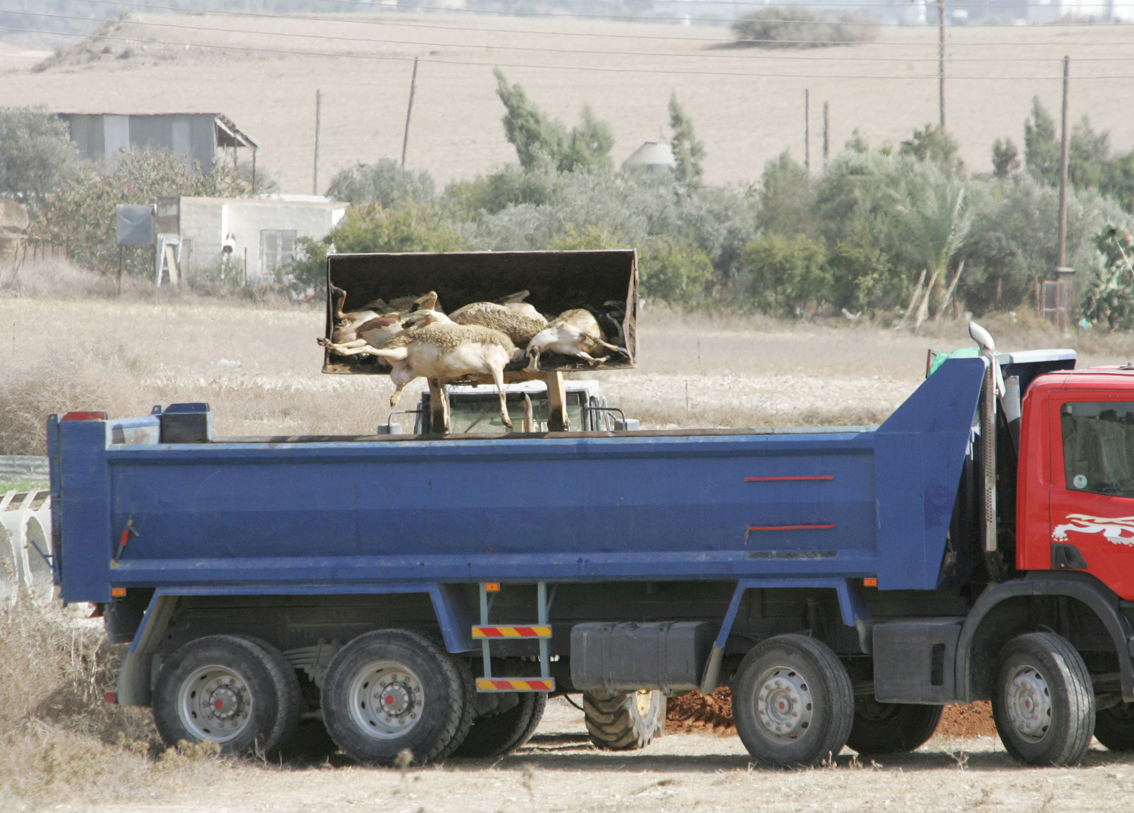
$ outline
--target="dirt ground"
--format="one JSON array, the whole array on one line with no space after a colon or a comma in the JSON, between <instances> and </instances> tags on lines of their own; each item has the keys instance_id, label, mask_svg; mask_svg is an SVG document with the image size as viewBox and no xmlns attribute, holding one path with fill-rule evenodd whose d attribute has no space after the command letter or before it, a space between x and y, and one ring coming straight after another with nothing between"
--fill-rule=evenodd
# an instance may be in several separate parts
<instances>
[{"instance_id":1,"label":"dirt ground","mask_svg":"<svg viewBox=\"0 0 1134 813\"><path fill-rule=\"evenodd\" d=\"M499 761L453 760L443 765L403 771L342 765L333 757L302 769L292 766L254 766L205 761L174 787L141 788L115 799L82 798L49 808L68 813L234 813L238 811L380 810L392 813L492 813L507 811L705 811L759 810L764 811L963 811L983 808L999 811L1127 811L1134 788L1134 761L1093 747L1082 766L1068 769L1024 769L1013 763L997 740L986 737L971 739L936 738L916 753L864 763L847 750L828 767L798 771L772 771L753 768L738 738L692 734L664 736L639 753L597 752L584 737L582 714L559 698L550 703L544 721L530 743L515 754ZM33 810L17 803L10 810Z\"/></svg>"},{"instance_id":2,"label":"dirt ground","mask_svg":"<svg viewBox=\"0 0 1134 813\"><path fill-rule=\"evenodd\" d=\"M96 113L220 112L262 142L257 161L290 193L312 192L316 89L322 91L318 192L323 192L334 172L357 162L400 157L413 60L420 57L406 166L427 170L442 184L516 162L515 152L505 139L492 71L497 65L545 111L573 127L586 103L615 130L612 158L618 165L646 140L669 139L667 101L675 92L706 146L706 180L716 184L758 182L765 163L786 149L798 160L804 160L804 90L810 89L812 169L822 160L822 108L829 103L831 153L838 152L857 128L872 144L896 144L938 117L936 29L882 29L876 43L808 51L720 50L730 33L721 27L449 15L357 15L342 19L137 14L81 47L78 54L38 73L32 68L50 53L0 47L5 105L42 104L57 112ZM960 143L960 155L973 171L989 171L992 140L1009 136L1020 146L1033 95L1058 115L1063 55L1071 56L1070 118L1088 115L1096 130L1109 130L1111 148L1126 152L1134 141L1134 120L1126 113L1134 84L1129 58L1134 26L953 27L949 32L946 99L949 131Z\"/></svg>"}]
</instances>

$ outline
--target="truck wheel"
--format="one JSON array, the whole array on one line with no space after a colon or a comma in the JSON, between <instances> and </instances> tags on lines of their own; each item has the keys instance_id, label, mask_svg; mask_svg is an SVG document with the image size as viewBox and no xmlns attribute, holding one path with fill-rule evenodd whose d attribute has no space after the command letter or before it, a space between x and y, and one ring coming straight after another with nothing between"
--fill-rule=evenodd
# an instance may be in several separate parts
<instances>
[{"instance_id":1,"label":"truck wheel","mask_svg":"<svg viewBox=\"0 0 1134 813\"><path fill-rule=\"evenodd\" d=\"M474 681L467 665L452 658L425 636L405 630L380 630L360 635L338 651L329 665L322 690L322 706L325 725L334 742L350 757L365 764L393 765L402 751L409 751L414 765L443 759L461 744L472 722Z\"/></svg>"},{"instance_id":2,"label":"truck wheel","mask_svg":"<svg viewBox=\"0 0 1134 813\"><path fill-rule=\"evenodd\" d=\"M298 702L287 703L291 690L288 680L295 681L294 670L282 671L278 660L254 641L235 636L216 635L199 638L182 646L161 667L154 686L153 710L156 727L167 745L174 746L183 739L192 742L212 741L219 744L223 753L243 754L255 752L266 753L273 751L294 727L298 716Z\"/></svg>"},{"instance_id":3,"label":"truck wheel","mask_svg":"<svg viewBox=\"0 0 1134 813\"><path fill-rule=\"evenodd\" d=\"M1026 764L1064 766L1078 763L1088 748L1095 725L1095 709L1091 678L1080 655L1064 638L1052 633L1029 633L1011 640L1002 651L997 661L992 702L994 722L1007 752Z\"/></svg>"},{"instance_id":4,"label":"truck wheel","mask_svg":"<svg viewBox=\"0 0 1134 813\"><path fill-rule=\"evenodd\" d=\"M1094 737L1103 745L1113 752L1125 752L1134 751L1134 703L1121 703L1113 707L1097 711L1094 733Z\"/></svg>"},{"instance_id":5,"label":"truck wheel","mask_svg":"<svg viewBox=\"0 0 1134 813\"><path fill-rule=\"evenodd\" d=\"M277 728L268 736L276 744L272 748L277 749L290 741L294 735L298 726L302 703L301 689L296 671L279 649L263 640L252 636L238 635L233 637L245 640L261 650L261 656L274 664L273 674L278 674L281 678L275 683L279 713L277 719Z\"/></svg>"},{"instance_id":6,"label":"truck wheel","mask_svg":"<svg viewBox=\"0 0 1134 813\"><path fill-rule=\"evenodd\" d=\"M851 682L844 666L828 646L812 638L796 634L784 634L765 640L748 653L740 665L732 696L734 722L744 745L759 764L770 767L807 767L816 765L840 752L851 731L854 714L854 697Z\"/></svg>"},{"instance_id":7,"label":"truck wheel","mask_svg":"<svg viewBox=\"0 0 1134 813\"><path fill-rule=\"evenodd\" d=\"M854 720L846 745L863 755L879 755L912 752L925 743L935 732L943 712L943 706L929 705L882 703L870 697L858 697L855 702Z\"/></svg>"},{"instance_id":8,"label":"truck wheel","mask_svg":"<svg viewBox=\"0 0 1134 813\"><path fill-rule=\"evenodd\" d=\"M518 693L517 704L501 713L476 719L464 740L453 752L453 756L473 758L495 758L511 753L528 741L540 723L548 699L544 692L531 693Z\"/></svg>"},{"instance_id":9,"label":"truck wheel","mask_svg":"<svg viewBox=\"0 0 1134 813\"><path fill-rule=\"evenodd\" d=\"M606 750L635 750L643 748L663 732L666 714L666 699L660 690L641 690L634 692L609 694L583 693L583 703L586 725L591 742L598 748Z\"/></svg>"}]
</instances>

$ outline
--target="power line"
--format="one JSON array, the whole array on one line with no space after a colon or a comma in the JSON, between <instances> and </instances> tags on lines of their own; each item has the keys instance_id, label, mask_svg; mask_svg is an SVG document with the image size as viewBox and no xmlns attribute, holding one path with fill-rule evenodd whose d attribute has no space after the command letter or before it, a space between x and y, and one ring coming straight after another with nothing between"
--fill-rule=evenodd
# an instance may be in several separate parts
<instances>
[{"instance_id":1,"label":"power line","mask_svg":"<svg viewBox=\"0 0 1134 813\"><path fill-rule=\"evenodd\" d=\"M479 48L509 51L595 56L653 57L716 60L756 60L824 62L940 62L940 57L900 57L839 55L835 56L760 54L715 54L635 52L604 50L553 48L538 46L513 46L509 45L396 40L301 33L246 30L235 32L229 29L174 23L128 20L118 24L127 25L166 28L199 32L233 34L340 42L444 48ZM970 62L1057 62L1056 57L948 57L947 61L957 63ZM14 11L16 15L71 20L86 20L77 16L37 12ZM1076 60L1083 62L1121 62L1134 61L1134 55L1110 57L1087 57Z\"/></svg>"},{"instance_id":2,"label":"power line","mask_svg":"<svg viewBox=\"0 0 1134 813\"><path fill-rule=\"evenodd\" d=\"M428 57L422 60L430 63L461 66L486 67L492 64L504 68L530 69L624 74L628 73L677 76L728 76L773 79L816 79L905 80L936 79L936 74L894 75L867 75L846 73L834 74L799 74L726 71L654 69L629 67L609 68L587 65L550 65L485 62ZM189 43L95 34L87 34L90 39L127 42L143 45L166 45L180 47L188 46L211 50L236 51L287 56L306 56L377 61L411 62L413 57L350 53L338 53L244 46ZM1017 81L1044 81L1049 77L1021 76L989 76L957 75L957 80ZM1106 80L1110 81L1134 79L1134 75L1109 75L1105 76L1083 76L1082 80ZM56 33L43 29L0 26L0 30L21 33Z\"/></svg>"}]
</instances>

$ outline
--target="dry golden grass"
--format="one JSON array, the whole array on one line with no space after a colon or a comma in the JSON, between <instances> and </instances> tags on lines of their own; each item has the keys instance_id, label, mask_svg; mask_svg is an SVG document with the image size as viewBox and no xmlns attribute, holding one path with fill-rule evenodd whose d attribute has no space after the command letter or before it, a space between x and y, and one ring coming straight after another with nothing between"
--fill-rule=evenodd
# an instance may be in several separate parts
<instances>
[{"instance_id":1,"label":"dry golden grass","mask_svg":"<svg viewBox=\"0 0 1134 813\"><path fill-rule=\"evenodd\" d=\"M43 424L49 412L100 409L118 417L148 414L153 405L199 400L212 404L216 434L221 437L320 434L369 434L388 416L392 386L385 376L322 376L322 351L314 340L323 333L323 306L204 298L189 292L133 287L120 297L99 292L99 279L55 264L25 267L23 278L32 290L57 295L83 289L95 295L85 299L0 297L0 454L43 454ZM928 323L918 335L835 318L824 323L779 321L758 315L686 315L661 310L645 312L641 320L637 370L598 375L611 401L648 427L751 427L879 424L922 381L928 348L949 350L971 345L964 321ZM984 321L1004 350L1068 346L1081 351L1080 366L1130 360L1130 335L1085 332L1066 338L1022 313L1018 317L996 316ZM414 408L421 387L419 382L402 397L401 408Z\"/></svg>"},{"instance_id":2,"label":"dry golden grass","mask_svg":"<svg viewBox=\"0 0 1134 813\"><path fill-rule=\"evenodd\" d=\"M121 113L222 112L261 142L259 161L287 192L311 192L316 89L322 89L320 193L337 170L400 154L413 58L420 58L407 158L410 168L429 170L440 183L471 177L517 159L504 137L492 69L498 65L548 114L574 125L584 103L612 125L616 139L612 156L618 164L645 141L668 136L666 104L675 91L707 147L706 180L715 184L758 182L765 163L786 149L803 160L803 95L810 89L813 169L821 159L821 103L830 103L830 147L837 152L857 128L874 144L896 144L938 117L935 27L883 29L876 43L811 52L713 49L731 36L727 28L643 23L508 18L495 16L386 14L270 20L241 16L136 14L109 35L152 42L102 41L92 46L98 61L84 66L70 62L37 73L15 53L0 54L6 105L43 104L60 112ZM1050 112L1059 111L1063 55L1072 58L1071 118L1088 114L1096 130L1110 130L1112 147L1125 153L1134 141L1134 119L1127 114L1134 83L1126 59L1134 42L1134 26L959 26L948 31L947 110L949 128L971 170L988 172L993 139L1010 137L1020 146L1033 95L1039 95ZM274 54L271 49L297 50L311 55ZM250 54L235 47L264 49Z\"/></svg>"}]
</instances>

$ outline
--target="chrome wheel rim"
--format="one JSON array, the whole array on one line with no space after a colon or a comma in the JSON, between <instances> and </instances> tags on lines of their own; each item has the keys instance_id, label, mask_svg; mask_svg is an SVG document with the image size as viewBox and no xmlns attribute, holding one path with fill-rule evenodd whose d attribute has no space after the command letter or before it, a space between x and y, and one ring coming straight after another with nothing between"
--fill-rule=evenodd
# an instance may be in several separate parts
<instances>
[{"instance_id":1,"label":"chrome wheel rim","mask_svg":"<svg viewBox=\"0 0 1134 813\"><path fill-rule=\"evenodd\" d=\"M1038 742L1046 736L1052 721L1052 709L1051 694L1045 679L1034 667L1025 666L1014 669L1010 676L1005 689L1005 707L1010 723L1018 735L1030 742Z\"/></svg>"},{"instance_id":2,"label":"chrome wheel rim","mask_svg":"<svg viewBox=\"0 0 1134 813\"><path fill-rule=\"evenodd\" d=\"M376 662L368 665L357 673L351 684L349 695L353 719L360 729L370 737L386 740L402 737L420 723L425 697L420 678L403 665L393 662Z\"/></svg>"},{"instance_id":3,"label":"chrome wheel rim","mask_svg":"<svg viewBox=\"0 0 1134 813\"><path fill-rule=\"evenodd\" d=\"M810 728L813 717L813 699L806 679L796 671L786 666L778 666L765 671L757 681L756 715L767 737L780 742L795 742Z\"/></svg>"},{"instance_id":4,"label":"chrome wheel rim","mask_svg":"<svg viewBox=\"0 0 1134 813\"><path fill-rule=\"evenodd\" d=\"M210 665L195 670L182 682L178 695L178 712L182 725L192 736L201 741L207 740L224 743L234 740L246 730L250 722L254 701L245 679L235 671L219 665Z\"/></svg>"}]
</instances>

